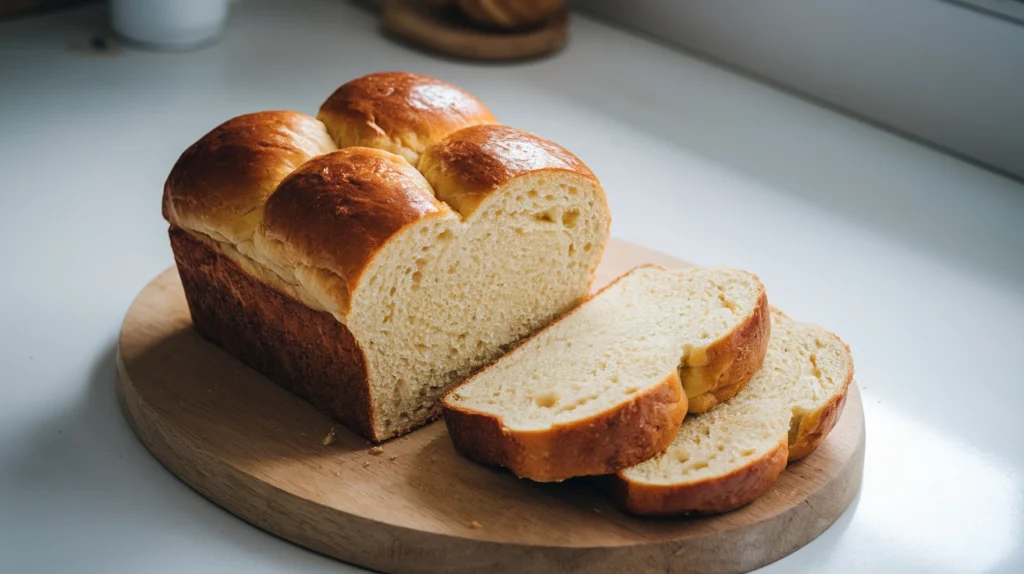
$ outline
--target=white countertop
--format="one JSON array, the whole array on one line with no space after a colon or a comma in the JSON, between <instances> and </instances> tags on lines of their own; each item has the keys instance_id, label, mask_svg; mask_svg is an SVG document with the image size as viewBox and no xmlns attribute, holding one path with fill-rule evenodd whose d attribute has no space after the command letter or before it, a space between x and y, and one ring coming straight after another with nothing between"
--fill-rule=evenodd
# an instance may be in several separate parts
<instances>
[{"instance_id":1,"label":"white countertop","mask_svg":"<svg viewBox=\"0 0 1024 574\"><path fill-rule=\"evenodd\" d=\"M173 263L159 207L163 179L181 151L210 128L234 114L285 107L310 113L341 82L374 70L401 69L434 75L463 86L483 99L503 121L535 132L573 149L602 179L614 211L613 234L703 264L721 263L752 269L764 278L771 301L798 319L818 322L840 334L852 347L865 403L868 436L865 478L861 494L838 522L810 545L764 569L768 572L1024 572L1024 186L677 52L577 16L569 49L550 60L489 67L432 58L382 38L374 15L344 2L249 0L236 5L223 41L203 51L170 55L129 50L116 57L87 56L67 48L102 27L102 9L89 8L0 24L0 271L0 364L0 572L338 572L352 569L264 533L209 503L163 469L130 432L115 402L114 344L124 312L144 283Z\"/></svg>"}]
</instances>

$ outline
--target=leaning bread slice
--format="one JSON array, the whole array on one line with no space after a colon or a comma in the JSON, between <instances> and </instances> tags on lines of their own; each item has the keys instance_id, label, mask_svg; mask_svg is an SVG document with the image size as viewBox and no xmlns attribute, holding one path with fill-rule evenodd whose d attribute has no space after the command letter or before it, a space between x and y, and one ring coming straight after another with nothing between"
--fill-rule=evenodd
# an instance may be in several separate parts
<instances>
[{"instance_id":1,"label":"leaning bread slice","mask_svg":"<svg viewBox=\"0 0 1024 574\"><path fill-rule=\"evenodd\" d=\"M590 299L445 395L442 404L445 420L457 451L478 461L508 467L515 475L539 481L560 481L574 476L607 474L643 461L663 451L675 436L688 408L681 382L690 368L709 373L729 385L742 385L761 365L769 337L770 319L763 285L753 273L723 268L669 270L647 265L624 275Z\"/></svg>"},{"instance_id":2,"label":"leaning bread slice","mask_svg":"<svg viewBox=\"0 0 1024 574\"><path fill-rule=\"evenodd\" d=\"M848 387L853 378L853 363L848 347L836 336L815 325L797 323L773 308L771 338L763 366L743 389L730 400L703 414L691 416L684 421L676 438L663 454L620 472L610 480L611 492L620 506L635 514L658 515L725 512L752 502L770 488L789 460L801 458L814 450L836 423L844 405Z\"/></svg>"}]
</instances>

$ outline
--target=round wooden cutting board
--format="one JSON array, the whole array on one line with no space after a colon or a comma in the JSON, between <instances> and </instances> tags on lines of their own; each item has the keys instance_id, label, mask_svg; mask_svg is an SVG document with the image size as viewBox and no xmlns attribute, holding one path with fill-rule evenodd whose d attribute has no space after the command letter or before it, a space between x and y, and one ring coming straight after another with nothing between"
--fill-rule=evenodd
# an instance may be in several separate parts
<instances>
[{"instance_id":1,"label":"round wooden cutting board","mask_svg":"<svg viewBox=\"0 0 1024 574\"><path fill-rule=\"evenodd\" d=\"M859 391L853 385L839 423L817 452L787 468L769 493L747 507L718 517L643 519L622 513L609 504L589 479L577 479L558 484L540 484L518 479L504 470L482 466L456 455L442 421L384 444L382 453L372 454L368 442L313 410L308 404L273 384L194 333L177 271L169 269L144 288L126 315L118 347L119 395L125 415L142 442L168 469L209 499L257 526L310 549L365 567L388 572L682 572L745 571L772 562L814 539L838 518L860 488L864 451L864 421ZM595 284L599 287L637 264L653 262L668 266L685 266L681 261L623 242L611 243ZM334 429L334 442L324 441Z\"/></svg>"}]
</instances>

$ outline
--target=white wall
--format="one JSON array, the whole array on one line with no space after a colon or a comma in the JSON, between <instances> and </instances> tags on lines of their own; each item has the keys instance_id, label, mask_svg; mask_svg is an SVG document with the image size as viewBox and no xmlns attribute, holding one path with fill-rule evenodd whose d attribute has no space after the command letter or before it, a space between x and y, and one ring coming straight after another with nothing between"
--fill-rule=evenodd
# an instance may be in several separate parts
<instances>
[{"instance_id":1,"label":"white wall","mask_svg":"<svg viewBox=\"0 0 1024 574\"><path fill-rule=\"evenodd\" d=\"M774 0L768 3L745 0L576 0L575 6L617 24L641 30L659 38L728 63L808 95L1020 177L1024 177L1024 26L939 0Z\"/></svg>"}]
</instances>

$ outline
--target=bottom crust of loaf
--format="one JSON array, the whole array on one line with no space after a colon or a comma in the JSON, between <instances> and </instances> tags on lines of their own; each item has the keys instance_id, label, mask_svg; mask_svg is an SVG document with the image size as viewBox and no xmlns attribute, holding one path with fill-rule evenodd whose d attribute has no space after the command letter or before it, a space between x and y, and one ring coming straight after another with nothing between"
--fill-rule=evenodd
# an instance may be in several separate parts
<instances>
[{"instance_id":1,"label":"bottom crust of loaf","mask_svg":"<svg viewBox=\"0 0 1024 574\"><path fill-rule=\"evenodd\" d=\"M283 294L248 274L226 256L176 226L171 226L169 233L173 252L195 328L203 336L282 387L309 401L316 409L369 439L379 441L386 437L376 437L373 426L372 406L363 353L349 330L329 313L312 309L300 302Z\"/></svg>"}]
</instances>

